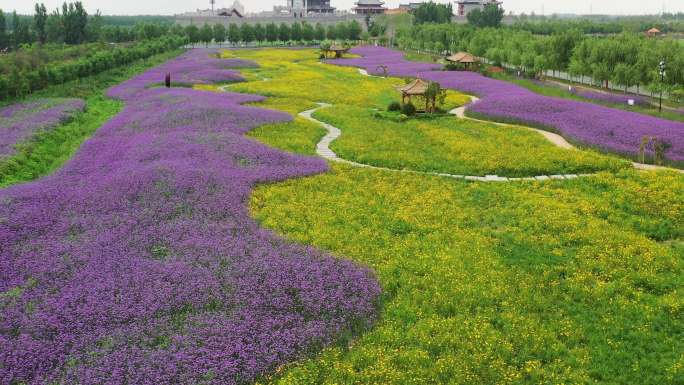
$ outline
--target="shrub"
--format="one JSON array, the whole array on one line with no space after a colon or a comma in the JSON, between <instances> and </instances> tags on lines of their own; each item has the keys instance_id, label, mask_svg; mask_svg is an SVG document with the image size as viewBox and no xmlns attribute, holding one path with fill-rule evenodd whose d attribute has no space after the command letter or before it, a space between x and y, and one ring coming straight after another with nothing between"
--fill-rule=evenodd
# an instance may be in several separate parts
<instances>
[{"instance_id":1,"label":"shrub","mask_svg":"<svg viewBox=\"0 0 684 385\"><path fill-rule=\"evenodd\" d=\"M408 116L411 116L415 114L416 113L416 109L414 105L410 102L405 104L401 107L401 111L404 115Z\"/></svg>"},{"instance_id":2,"label":"shrub","mask_svg":"<svg viewBox=\"0 0 684 385\"><path fill-rule=\"evenodd\" d=\"M401 111L402 108L400 103L398 102L393 102L389 104L387 108L387 111Z\"/></svg>"}]
</instances>

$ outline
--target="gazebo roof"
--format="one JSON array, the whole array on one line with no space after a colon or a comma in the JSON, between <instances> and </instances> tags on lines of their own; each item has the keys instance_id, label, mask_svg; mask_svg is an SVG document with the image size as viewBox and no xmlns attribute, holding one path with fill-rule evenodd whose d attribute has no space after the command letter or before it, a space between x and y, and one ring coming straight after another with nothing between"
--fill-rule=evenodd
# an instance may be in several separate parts
<instances>
[{"instance_id":1,"label":"gazebo roof","mask_svg":"<svg viewBox=\"0 0 684 385\"><path fill-rule=\"evenodd\" d=\"M656 28L651 28L652 29L648 30L648 33L657 34L657 33L661 33L662 32L658 29Z\"/></svg>"},{"instance_id":2,"label":"gazebo roof","mask_svg":"<svg viewBox=\"0 0 684 385\"><path fill-rule=\"evenodd\" d=\"M328 51L346 51L350 48L346 48L342 46L336 45L331 45L329 49L328 47Z\"/></svg>"},{"instance_id":3,"label":"gazebo roof","mask_svg":"<svg viewBox=\"0 0 684 385\"><path fill-rule=\"evenodd\" d=\"M452 55L446 58L447 61L462 63L475 63L479 62L479 59L472 55L468 53L464 52L459 52L457 53Z\"/></svg>"},{"instance_id":4,"label":"gazebo roof","mask_svg":"<svg viewBox=\"0 0 684 385\"><path fill-rule=\"evenodd\" d=\"M405 95L424 95L427 91L429 83L419 78L406 85L402 87L396 88Z\"/></svg>"}]
</instances>

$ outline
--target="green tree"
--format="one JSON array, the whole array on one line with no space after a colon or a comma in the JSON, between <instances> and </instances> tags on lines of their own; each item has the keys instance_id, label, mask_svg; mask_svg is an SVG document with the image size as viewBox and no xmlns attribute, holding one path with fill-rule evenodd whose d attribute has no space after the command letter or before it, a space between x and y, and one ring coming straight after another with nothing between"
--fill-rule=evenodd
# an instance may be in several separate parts
<instances>
[{"instance_id":1,"label":"green tree","mask_svg":"<svg viewBox=\"0 0 684 385\"><path fill-rule=\"evenodd\" d=\"M302 40L307 41L311 41L315 39L315 32L314 27L310 24L306 22L302 22Z\"/></svg>"},{"instance_id":2,"label":"green tree","mask_svg":"<svg viewBox=\"0 0 684 385\"><path fill-rule=\"evenodd\" d=\"M55 43L64 43L65 39L65 30L62 18L60 14L59 9L55 9L48 17L46 24L46 37L48 42Z\"/></svg>"},{"instance_id":3,"label":"green tree","mask_svg":"<svg viewBox=\"0 0 684 385\"><path fill-rule=\"evenodd\" d=\"M320 23L320 22L316 24L315 29L315 40L321 41L326 39L326 31L324 26Z\"/></svg>"},{"instance_id":4,"label":"green tree","mask_svg":"<svg viewBox=\"0 0 684 385\"><path fill-rule=\"evenodd\" d=\"M328 25L326 36L327 36L327 39L332 40L336 40L338 36L337 33L337 29L335 25Z\"/></svg>"},{"instance_id":5,"label":"green tree","mask_svg":"<svg viewBox=\"0 0 684 385\"><path fill-rule=\"evenodd\" d=\"M41 44L45 43L47 38L46 29L46 25L48 17L46 8L44 4L40 4L36 3L35 6L34 25L34 29L37 35L38 40Z\"/></svg>"},{"instance_id":6,"label":"green tree","mask_svg":"<svg viewBox=\"0 0 684 385\"><path fill-rule=\"evenodd\" d=\"M290 32L290 27L285 23L281 23L279 27L278 37L281 42L289 41L291 37Z\"/></svg>"},{"instance_id":7,"label":"green tree","mask_svg":"<svg viewBox=\"0 0 684 385\"><path fill-rule=\"evenodd\" d=\"M351 40L356 40L354 41L360 40L361 32L362 34L363 30L360 24L355 20L354 20L349 23L349 24L347 28L347 38Z\"/></svg>"},{"instance_id":8,"label":"green tree","mask_svg":"<svg viewBox=\"0 0 684 385\"><path fill-rule=\"evenodd\" d=\"M199 28L195 25L189 25L185 27L185 33L188 39L188 40L191 44L195 44L199 42L200 41Z\"/></svg>"},{"instance_id":9,"label":"green tree","mask_svg":"<svg viewBox=\"0 0 684 385\"><path fill-rule=\"evenodd\" d=\"M248 43L254 41L254 32L253 28L250 24L246 23L243 23L240 28L241 40L246 43Z\"/></svg>"},{"instance_id":10,"label":"green tree","mask_svg":"<svg viewBox=\"0 0 684 385\"><path fill-rule=\"evenodd\" d=\"M265 34L266 40L270 42L274 42L278 40L279 35L279 31L277 26L273 23L268 23L270 24L266 25Z\"/></svg>"},{"instance_id":11,"label":"green tree","mask_svg":"<svg viewBox=\"0 0 684 385\"><path fill-rule=\"evenodd\" d=\"M505 13L504 9L498 5L494 4L489 4L484 7L484 10L476 9L468 13L467 17L469 24L479 28L489 27L493 27L497 28L500 27Z\"/></svg>"},{"instance_id":12,"label":"green tree","mask_svg":"<svg viewBox=\"0 0 684 385\"><path fill-rule=\"evenodd\" d=\"M1 8L0 11L0 50L3 50L9 48L9 37L7 33L7 28L5 16Z\"/></svg>"},{"instance_id":13,"label":"green tree","mask_svg":"<svg viewBox=\"0 0 684 385\"><path fill-rule=\"evenodd\" d=\"M229 42L233 44L237 44L240 40L241 36L240 31L240 29L236 24L232 23L229 26L228 31L228 35L227 37Z\"/></svg>"},{"instance_id":14,"label":"green tree","mask_svg":"<svg viewBox=\"0 0 684 385\"><path fill-rule=\"evenodd\" d=\"M88 17L87 13L83 7L82 3L80 1L73 3L63 3L62 8L62 23L64 27L64 42L68 44L79 44L84 42L86 37L86 29L88 22Z\"/></svg>"},{"instance_id":15,"label":"green tree","mask_svg":"<svg viewBox=\"0 0 684 385\"><path fill-rule=\"evenodd\" d=\"M31 37L29 27L29 25L21 20L15 10L12 15L12 25L13 29L12 34L12 45L15 50L22 44L26 44L31 42Z\"/></svg>"},{"instance_id":16,"label":"green tree","mask_svg":"<svg viewBox=\"0 0 684 385\"><path fill-rule=\"evenodd\" d=\"M335 28L336 30L337 39L341 40L345 40L349 39L349 31L348 27L346 23L341 22L337 24Z\"/></svg>"},{"instance_id":17,"label":"green tree","mask_svg":"<svg viewBox=\"0 0 684 385\"><path fill-rule=\"evenodd\" d=\"M208 48L208 45L212 42L213 38L213 30L211 26L205 23L199 31L199 40L204 43Z\"/></svg>"},{"instance_id":18,"label":"green tree","mask_svg":"<svg viewBox=\"0 0 684 385\"><path fill-rule=\"evenodd\" d=\"M215 42L219 44L221 44L226 41L227 35L227 31L224 25L219 23L218 23L213 26L213 37Z\"/></svg>"},{"instance_id":19,"label":"green tree","mask_svg":"<svg viewBox=\"0 0 684 385\"><path fill-rule=\"evenodd\" d=\"M452 4L437 4L431 1L430 2L421 4L418 8L413 11L414 19L414 24L435 23L441 24L450 23L453 13Z\"/></svg>"},{"instance_id":20,"label":"green tree","mask_svg":"<svg viewBox=\"0 0 684 385\"><path fill-rule=\"evenodd\" d=\"M294 41L301 41L302 39L302 27L300 23L296 22L292 24L290 31L290 39Z\"/></svg>"},{"instance_id":21,"label":"green tree","mask_svg":"<svg viewBox=\"0 0 684 385\"><path fill-rule=\"evenodd\" d=\"M265 39L265 30L263 26L259 23L257 23L254 27L253 29L254 33L254 40L258 42L262 42L267 39Z\"/></svg>"},{"instance_id":22,"label":"green tree","mask_svg":"<svg viewBox=\"0 0 684 385\"><path fill-rule=\"evenodd\" d=\"M102 39L103 35L102 31L104 26L104 22L100 11L98 9L95 14L89 21L87 25L86 32L86 36L87 40L93 42L98 41Z\"/></svg>"}]
</instances>

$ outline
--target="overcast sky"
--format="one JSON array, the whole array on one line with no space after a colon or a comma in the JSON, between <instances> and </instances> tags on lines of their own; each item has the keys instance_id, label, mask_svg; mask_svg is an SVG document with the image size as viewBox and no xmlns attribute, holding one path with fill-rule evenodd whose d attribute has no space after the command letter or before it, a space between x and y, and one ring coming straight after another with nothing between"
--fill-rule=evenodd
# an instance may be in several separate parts
<instances>
[{"instance_id":1,"label":"overcast sky","mask_svg":"<svg viewBox=\"0 0 684 385\"><path fill-rule=\"evenodd\" d=\"M669 12L684 12L684 0L618 0L503 0L505 9L509 11L541 14L543 9L544 14L561 13L574 13L587 14L591 12L605 14L651 14L660 13L664 7ZM82 0L90 14L99 9L104 14L175 14L199 8L209 8L209 0ZM7 12L15 9L20 13L33 13L34 0L0 0L0 8ZM254 12L270 9L275 5L284 5L287 0L240 0L249 12ZM332 5L340 9L350 9L356 0L331 0ZM50 9L55 8L65 0L41 0ZM216 0L216 7L229 6L233 0ZM388 6L396 7L400 2L404 3L409 1L391 0L386 0ZM443 0L437 2L447 2Z\"/></svg>"}]
</instances>

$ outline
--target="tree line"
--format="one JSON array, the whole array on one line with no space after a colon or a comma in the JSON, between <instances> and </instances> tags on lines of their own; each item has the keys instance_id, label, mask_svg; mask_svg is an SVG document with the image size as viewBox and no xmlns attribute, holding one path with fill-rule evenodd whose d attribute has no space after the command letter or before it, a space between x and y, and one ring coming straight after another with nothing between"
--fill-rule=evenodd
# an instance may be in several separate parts
<instances>
[{"instance_id":1,"label":"tree line","mask_svg":"<svg viewBox=\"0 0 684 385\"><path fill-rule=\"evenodd\" d=\"M313 25L306 22L296 22L290 25L283 23L279 24L271 23L263 25L259 23L252 25L246 23L239 25L231 22L227 27L222 24L216 24L212 25L206 24L200 27L193 25L185 26L184 32L190 43L203 43L208 44L212 42L222 43L227 41L233 44L240 43L263 42L307 42L328 40L360 40L363 32L362 26L355 20L348 23L343 22L328 26L327 28L320 23ZM174 29L179 27L174 25Z\"/></svg>"},{"instance_id":2,"label":"tree line","mask_svg":"<svg viewBox=\"0 0 684 385\"><path fill-rule=\"evenodd\" d=\"M97 74L107 70L125 65L135 61L153 56L179 47L187 43L185 36L177 36L171 35L154 40L147 40L128 47L120 47L104 50L100 50L89 56L74 60L47 65L28 71L20 71L16 69L5 75L0 75L0 100L19 98L48 86L59 84Z\"/></svg>"},{"instance_id":3,"label":"tree line","mask_svg":"<svg viewBox=\"0 0 684 385\"><path fill-rule=\"evenodd\" d=\"M512 28L476 28L451 24L424 24L404 28L398 32L397 43L401 48L423 50L436 53L466 51L489 60L493 64L513 67L531 76L539 76L547 71L563 71L579 78L590 77L599 85L610 81L625 88L633 86L645 86L654 92L663 88L667 91L684 89L684 46L674 39L653 39L634 33L624 33L612 36L589 36L578 30L569 30L549 35L535 35L530 32ZM661 60L665 61L666 70L661 82L659 66Z\"/></svg>"}]
</instances>

